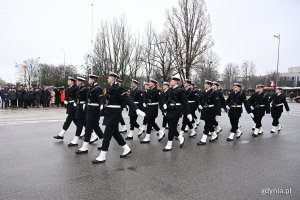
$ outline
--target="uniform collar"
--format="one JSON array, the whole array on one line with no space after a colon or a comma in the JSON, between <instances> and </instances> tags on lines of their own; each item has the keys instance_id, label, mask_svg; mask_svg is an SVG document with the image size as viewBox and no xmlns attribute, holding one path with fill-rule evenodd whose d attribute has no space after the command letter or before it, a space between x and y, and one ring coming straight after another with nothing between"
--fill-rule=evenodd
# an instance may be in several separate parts
<instances>
[{"instance_id":1,"label":"uniform collar","mask_svg":"<svg viewBox=\"0 0 300 200\"><path fill-rule=\"evenodd\" d=\"M174 89L178 87L178 85L177 85L171 88L173 88Z\"/></svg>"},{"instance_id":2,"label":"uniform collar","mask_svg":"<svg viewBox=\"0 0 300 200\"><path fill-rule=\"evenodd\" d=\"M211 88L208 89L204 91L208 92L213 89Z\"/></svg>"}]
</instances>

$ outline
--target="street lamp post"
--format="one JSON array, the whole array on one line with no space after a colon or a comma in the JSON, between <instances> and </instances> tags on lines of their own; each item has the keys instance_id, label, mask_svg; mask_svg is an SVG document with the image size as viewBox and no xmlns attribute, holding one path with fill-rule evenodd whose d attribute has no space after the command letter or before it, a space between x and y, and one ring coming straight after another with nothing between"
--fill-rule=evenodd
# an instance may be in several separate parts
<instances>
[{"instance_id":1,"label":"street lamp post","mask_svg":"<svg viewBox=\"0 0 300 200\"><path fill-rule=\"evenodd\" d=\"M93 51L93 4L91 4L92 11L91 24L92 22L91 27L91 48ZM91 74L93 74L93 65L91 65Z\"/></svg>"},{"instance_id":2,"label":"street lamp post","mask_svg":"<svg viewBox=\"0 0 300 200\"><path fill-rule=\"evenodd\" d=\"M280 46L280 34L276 35L273 35L274 37L278 39L278 51L277 66L276 76L275 85L275 89L277 87L279 75L278 71L279 65L279 60Z\"/></svg>"}]
</instances>

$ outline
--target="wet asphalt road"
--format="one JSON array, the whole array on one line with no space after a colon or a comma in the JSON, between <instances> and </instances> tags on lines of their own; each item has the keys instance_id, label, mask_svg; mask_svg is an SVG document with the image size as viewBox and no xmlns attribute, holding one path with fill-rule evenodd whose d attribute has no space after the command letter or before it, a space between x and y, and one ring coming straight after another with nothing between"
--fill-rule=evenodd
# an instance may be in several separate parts
<instances>
[{"instance_id":1,"label":"wet asphalt road","mask_svg":"<svg viewBox=\"0 0 300 200\"><path fill-rule=\"evenodd\" d=\"M232 142L226 141L230 128L230 124L227 115L223 113L220 124L223 128L218 141L204 146L197 146L196 142L201 138L204 122L199 125L196 138L188 138L188 132L185 136L186 140L184 148L179 149L179 141L173 141L173 150L169 152L162 152L166 139L161 142L157 142L157 133L153 132L150 144L140 144L136 134L133 141L127 142L132 149L133 153L125 159L118 158L122 150L113 139L104 164L94 165L90 162L100 153L97 149L99 144L90 145L88 154L82 155L75 155L76 147L68 147L67 145L72 139L76 128L72 124L63 141L57 141L52 138L61 130L65 115L63 109L0 110L0 134L1 138L0 153L0 199L6 200L13 199L151 199L277 199L300 199L300 132L298 128L300 120L300 104L291 104L292 117L284 113L281 119L283 127L282 133L269 134L271 126L271 118L266 116L263 120L264 134L257 138L251 138L252 119L244 113L240 123L243 134L241 138ZM127 113L123 113L125 117L125 121L128 122ZM157 120L160 126L161 115ZM285 192L292 194L283 194Z\"/></svg>"}]
</instances>

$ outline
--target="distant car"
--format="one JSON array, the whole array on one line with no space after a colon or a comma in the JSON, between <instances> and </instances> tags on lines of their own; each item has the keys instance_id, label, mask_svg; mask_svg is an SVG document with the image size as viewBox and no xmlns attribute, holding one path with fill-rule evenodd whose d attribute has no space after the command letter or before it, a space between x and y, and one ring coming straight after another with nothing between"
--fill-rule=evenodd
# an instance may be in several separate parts
<instances>
[{"instance_id":1,"label":"distant car","mask_svg":"<svg viewBox=\"0 0 300 200\"><path fill-rule=\"evenodd\" d=\"M300 103L300 96L297 96L294 98L295 102Z\"/></svg>"}]
</instances>

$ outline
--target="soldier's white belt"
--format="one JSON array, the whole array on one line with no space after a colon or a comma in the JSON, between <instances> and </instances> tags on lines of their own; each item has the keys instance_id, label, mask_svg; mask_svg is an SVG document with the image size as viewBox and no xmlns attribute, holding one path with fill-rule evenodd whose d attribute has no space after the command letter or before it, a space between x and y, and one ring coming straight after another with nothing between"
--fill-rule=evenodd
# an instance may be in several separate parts
<instances>
[{"instance_id":1,"label":"soldier's white belt","mask_svg":"<svg viewBox=\"0 0 300 200\"><path fill-rule=\"evenodd\" d=\"M206 105L208 106L203 106L204 108L213 107L215 106L213 105Z\"/></svg>"},{"instance_id":2,"label":"soldier's white belt","mask_svg":"<svg viewBox=\"0 0 300 200\"><path fill-rule=\"evenodd\" d=\"M74 100L70 101L67 102L69 103L74 103Z\"/></svg>"},{"instance_id":3,"label":"soldier's white belt","mask_svg":"<svg viewBox=\"0 0 300 200\"><path fill-rule=\"evenodd\" d=\"M178 103L174 104L170 104L170 106L180 106L181 104L182 103Z\"/></svg>"},{"instance_id":4,"label":"soldier's white belt","mask_svg":"<svg viewBox=\"0 0 300 200\"><path fill-rule=\"evenodd\" d=\"M85 104L85 101L80 101L79 104Z\"/></svg>"},{"instance_id":5,"label":"soldier's white belt","mask_svg":"<svg viewBox=\"0 0 300 200\"><path fill-rule=\"evenodd\" d=\"M231 107L242 107L242 105L231 105Z\"/></svg>"},{"instance_id":6,"label":"soldier's white belt","mask_svg":"<svg viewBox=\"0 0 300 200\"><path fill-rule=\"evenodd\" d=\"M139 104L139 102L134 102L135 104Z\"/></svg>"},{"instance_id":7,"label":"soldier's white belt","mask_svg":"<svg viewBox=\"0 0 300 200\"><path fill-rule=\"evenodd\" d=\"M279 104L276 104L272 107L276 107L283 106L283 103Z\"/></svg>"},{"instance_id":8,"label":"soldier's white belt","mask_svg":"<svg viewBox=\"0 0 300 200\"><path fill-rule=\"evenodd\" d=\"M188 103L195 103L195 101L188 101Z\"/></svg>"},{"instance_id":9,"label":"soldier's white belt","mask_svg":"<svg viewBox=\"0 0 300 200\"><path fill-rule=\"evenodd\" d=\"M260 105L257 107L265 107L265 105Z\"/></svg>"},{"instance_id":10,"label":"soldier's white belt","mask_svg":"<svg viewBox=\"0 0 300 200\"><path fill-rule=\"evenodd\" d=\"M119 105L109 105L106 107L111 108L121 108L121 106Z\"/></svg>"},{"instance_id":11,"label":"soldier's white belt","mask_svg":"<svg viewBox=\"0 0 300 200\"><path fill-rule=\"evenodd\" d=\"M99 104L95 103L88 103L88 106L99 106Z\"/></svg>"},{"instance_id":12,"label":"soldier's white belt","mask_svg":"<svg viewBox=\"0 0 300 200\"><path fill-rule=\"evenodd\" d=\"M158 105L158 102L154 103L147 103L147 105Z\"/></svg>"}]
</instances>

